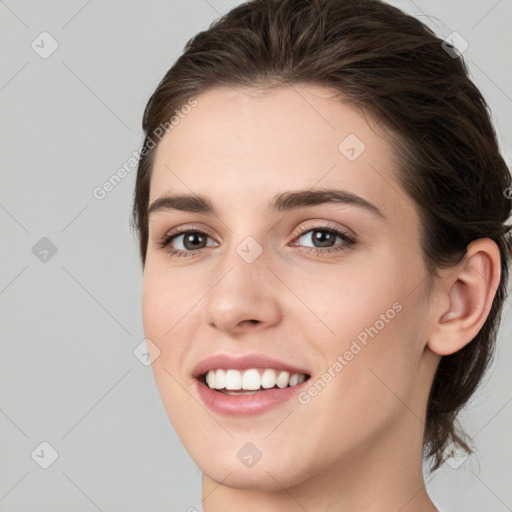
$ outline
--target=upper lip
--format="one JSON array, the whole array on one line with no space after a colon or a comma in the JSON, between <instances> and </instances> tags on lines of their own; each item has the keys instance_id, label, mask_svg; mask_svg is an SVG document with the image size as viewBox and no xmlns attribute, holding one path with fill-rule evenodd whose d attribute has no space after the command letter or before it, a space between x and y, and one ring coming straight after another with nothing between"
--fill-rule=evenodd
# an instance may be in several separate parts
<instances>
[{"instance_id":1,"label":"upper lip","mask_svg":"<svg viewBox=\"0 0 512 512\"><path fill-rule=\"evenodd\" d=\"M244 370L254 368L270 368L283 371L287 371L291 373L300 373L310 375L309 371L303 368L293 366L285 362L263 354L248 354L242 355L220 354L215 354L203 360L197 364L193 370L192 375L195 379L199 377L210 370L215 369L233 369Z\"/></svg>"}]
</instances>

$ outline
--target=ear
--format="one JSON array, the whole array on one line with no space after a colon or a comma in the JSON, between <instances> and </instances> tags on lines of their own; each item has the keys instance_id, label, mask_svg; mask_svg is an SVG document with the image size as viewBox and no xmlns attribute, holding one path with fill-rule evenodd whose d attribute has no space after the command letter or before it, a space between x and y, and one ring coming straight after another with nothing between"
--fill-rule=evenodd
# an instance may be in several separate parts
<instances>
[{"instance_id":1,"label":"ear","mask_svg":"<svg viewBox=\"0 0 512 512\"><path fill-rule=\"evenodd\" d=\"M430 350L440 355L448 355L456 352L465 346L476 336L486 320L492 304L501 276L501 261L499 249L495 242L487 237L472 241L467 247L465 258L445 276L440 278L442 281L438 289L439 299L434 319L435 321L428 340L427 345Z\"/></svg>"}]
</instances>

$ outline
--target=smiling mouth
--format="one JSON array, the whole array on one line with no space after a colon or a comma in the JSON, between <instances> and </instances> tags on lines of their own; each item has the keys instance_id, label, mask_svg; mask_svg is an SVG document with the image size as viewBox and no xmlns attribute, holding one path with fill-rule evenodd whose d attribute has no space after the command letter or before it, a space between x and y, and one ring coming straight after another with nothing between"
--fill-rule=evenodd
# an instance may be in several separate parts
<instances>
[{"instance_id":1,"label":"smiling mouth","mask_svg":"<svg viewBox=\"0 0 512 512\"><path fill-rule=\"evenodd\" d=\"M292 373L285 371L276 370L269 368L253 368L241 371L233 369L213 369L199 376L199 380L210 389L223 394L232 395L245 395L259 393L266 391L278 389L283 389L296 386L309 379L311 375L302 373Z\"/></svg>"}]
</instances>

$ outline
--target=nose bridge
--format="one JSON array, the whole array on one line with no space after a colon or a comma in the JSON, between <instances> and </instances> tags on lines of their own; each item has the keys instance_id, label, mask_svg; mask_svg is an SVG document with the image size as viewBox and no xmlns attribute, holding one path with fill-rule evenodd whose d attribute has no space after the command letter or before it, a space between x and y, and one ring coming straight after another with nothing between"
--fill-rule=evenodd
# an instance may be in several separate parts
<instances>
[{"instance_id":1,"label":"nose bridge","mask_svg":"<svg viewBox=\"0 0 512 512\"><path fill-rule=\"evenodd\" d=\"M210 290L205 298L204 315L207 324L226 330L238 328L242 322L273 324L278 321L280 314L279 302L276 293L277 283L269 283L276 279L266 266L270 263L262 245L253 236L249 235L237 240L236 233L233 233L229 250L220 258L214 268L215 278Z\"/></svg>"},{"instance_id":2,"label":"nose bridge","mask_svg":"<svg viewBox=\"0 0 512 512\"><path fill-rule=\"evenodd\" d=\"M219 262L220 266L225 266L226 270L231 267L237 268L241 274L247 273L248 280L255 275L261 274L265 270L265 263L268 263L268 255L264 251L265 239L266 235L264 223L258 224L257 220L258 216L257 209L251 208L249 202L249 198L245 198L245 204L232 204L232 211L239 211L235 222L230 223L230 233L226 243L230 245L221 259L222 263Z\"/></svg>"}]
</instances>

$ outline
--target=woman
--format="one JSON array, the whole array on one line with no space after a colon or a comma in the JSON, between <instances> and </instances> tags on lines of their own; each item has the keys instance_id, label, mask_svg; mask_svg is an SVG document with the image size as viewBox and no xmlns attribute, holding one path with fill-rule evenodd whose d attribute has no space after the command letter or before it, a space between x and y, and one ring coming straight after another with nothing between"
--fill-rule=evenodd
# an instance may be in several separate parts
<instances>
[{"instance_id":1,"label":"woman","mask_svg":"<svg viewBox=\"0 0 512 512\"><path fill-rule=\"evenodd\" d=\"M422 471L423 456L437 469L454 449L471 452L468 437L455 426L456 416L476 389L490 362L506 291L509 255L510 175L499 150L485 101L469 77L459 54L416 19L378 0L256 0L240 5L192 39L152 95L144 112L145 144L140 158L132 219L139 235L144 274L142 305L144 329L153 361L154 374L166 411L185 448L203 473L203 511L210 512L233 510L298 511L437 511L425 488Z\"/></svg>"}]
</instances>

